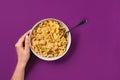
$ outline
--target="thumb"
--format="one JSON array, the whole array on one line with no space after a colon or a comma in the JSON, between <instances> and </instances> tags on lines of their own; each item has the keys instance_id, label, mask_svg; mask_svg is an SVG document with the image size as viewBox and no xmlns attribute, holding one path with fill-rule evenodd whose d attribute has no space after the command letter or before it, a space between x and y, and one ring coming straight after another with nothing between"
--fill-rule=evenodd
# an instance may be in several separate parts
<instances>
[{"instance_id":1,"label":"thumb","mask_svg":"<svg viewBox=\"0 0 120 80\"><path fill-rule=\"evenodd\" d=\"M25 40L25 51L29 51L30 49L30 40L28 35L26 35Z\"/></svg>"}]
</instances>

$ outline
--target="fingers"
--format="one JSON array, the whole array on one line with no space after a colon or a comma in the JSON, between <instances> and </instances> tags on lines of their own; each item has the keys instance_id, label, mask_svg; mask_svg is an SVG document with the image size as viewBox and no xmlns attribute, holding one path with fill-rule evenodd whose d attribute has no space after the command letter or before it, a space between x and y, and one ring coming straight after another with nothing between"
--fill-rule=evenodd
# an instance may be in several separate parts
<instances>
[{"instance_id":1,"label":"fingers","mask_svg":"<svg viewBox=\"0 0 120 80\"><path fill-rule=\"evenodd\" d=\"M22 47L23 45L24 39L25 41L25 36L29 34L30 30L28 31L22 36L20 38L17 42L15 46L19 46Z\"/></svg>"},{"instance_id":2,"label":"fingers","mask_svg":"<svg viewBox=\"0 0 120 80\"><path fill-rule=\"evenodd\" d=\"M28 35L26 35L25 40L25 51L29 51L30 49L30 39Z\"/></svg>"}]
</instances>

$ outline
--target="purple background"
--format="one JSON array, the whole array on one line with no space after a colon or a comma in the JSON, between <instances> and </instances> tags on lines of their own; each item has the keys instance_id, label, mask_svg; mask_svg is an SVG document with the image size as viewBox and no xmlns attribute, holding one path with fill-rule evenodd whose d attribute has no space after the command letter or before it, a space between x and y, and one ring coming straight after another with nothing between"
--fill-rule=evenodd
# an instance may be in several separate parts
<instances>
[{"instance_id":1,"label":"purple background","mask_svg":"<svg viewBox=\"0 0 120 80\"><path fill-rule=\"evenodd\" d=\"M46 18L51 17L56 18L61 20L68 25L69 29L70 28L76 24L84 18L84 17L88 19L88 23L77 29L73 31L72 32L72 44L69 51L64 57L59 60L51 62L48 62L40 60L32 54L29 62L27 66L25 79L28 80L120 80L120 25L120 0L0 0L0 55L0 80L10 80L17 62L17 58L16 53L14 46L17 41L21 35L25 33L27 30L31 29L34 24L40 20Z\"/></svg>"}]
</instances>

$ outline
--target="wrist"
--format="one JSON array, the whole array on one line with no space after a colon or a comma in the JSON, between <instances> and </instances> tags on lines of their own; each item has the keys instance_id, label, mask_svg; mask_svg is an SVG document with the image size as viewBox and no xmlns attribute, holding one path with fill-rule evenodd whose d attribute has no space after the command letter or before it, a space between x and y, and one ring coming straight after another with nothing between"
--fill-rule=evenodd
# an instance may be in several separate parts
<instances>
[{"instance_id":1,"label":"wrist","mask_svg":"<svg viewBox=\"0 0 120 80\"><path fill-rule=\"evenodd\" d=\"M17 67L25 69L26 65L26 64L18 61L17 66Z\"/></svg>"}]
</instances>

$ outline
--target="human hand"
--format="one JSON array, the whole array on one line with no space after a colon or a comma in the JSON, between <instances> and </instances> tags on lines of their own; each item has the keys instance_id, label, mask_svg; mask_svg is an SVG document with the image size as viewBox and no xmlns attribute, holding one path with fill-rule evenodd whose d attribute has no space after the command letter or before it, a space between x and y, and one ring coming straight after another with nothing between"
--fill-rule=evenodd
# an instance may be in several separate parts
<instances>
[{"instance_id":1,"label":"human hand","mask_svg":"<svg viewBox=\"0 0 120 80\"><path fill-rule=\"evenodd\" d=\"M15 45L16 50L18 59L18 64L25 67L30 57L30 40L28 35L30 31L27 31L17 42Z\"/></svg>"}]
</instances>

